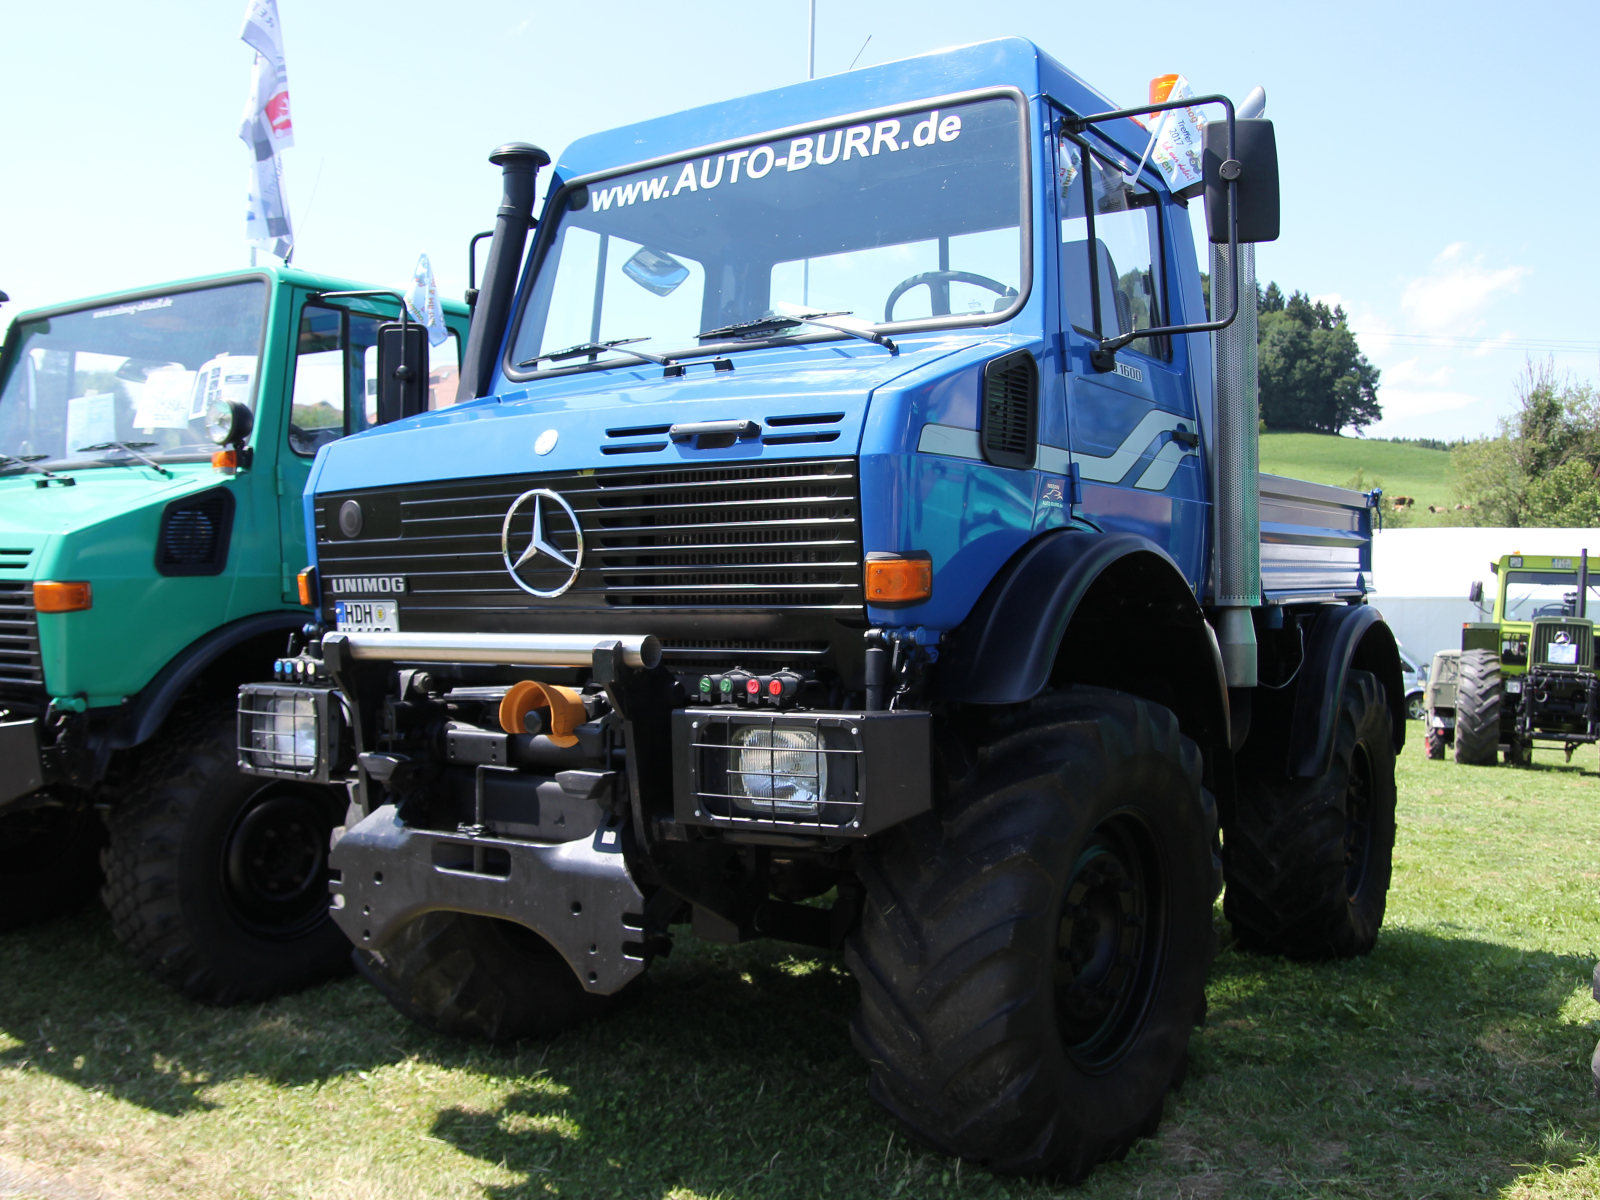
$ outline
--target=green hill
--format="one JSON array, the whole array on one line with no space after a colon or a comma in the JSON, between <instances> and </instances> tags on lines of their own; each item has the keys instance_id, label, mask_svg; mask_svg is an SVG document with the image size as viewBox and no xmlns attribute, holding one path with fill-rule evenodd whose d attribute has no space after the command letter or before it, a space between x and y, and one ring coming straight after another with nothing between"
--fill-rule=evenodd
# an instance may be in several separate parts
<instances>
[{"instance_id":1,"label":"green hill","mask_svg":"<svg viewBox=\"0 0 1600 1200\"><path fill-rule=\"evenodd\" d=\"M1331 485L1350 486L1360 472L1362 489L1382 486L1386 497L1407 496L1415 499L1407 524L1426 526L1459 523L1464 514L1429 514L1428 506L1448 507L1457 503L1450 452L1413 445L1321 434L1268 432L1261 437L1260 456L1262 471Z\"/></svg>"}]
</instances>

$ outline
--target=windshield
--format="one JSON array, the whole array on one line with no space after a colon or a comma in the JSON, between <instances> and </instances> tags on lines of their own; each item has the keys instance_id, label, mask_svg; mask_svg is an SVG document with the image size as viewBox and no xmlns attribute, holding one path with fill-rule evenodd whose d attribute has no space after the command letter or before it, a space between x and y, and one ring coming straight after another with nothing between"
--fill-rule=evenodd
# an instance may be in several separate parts
<instances>
[{"instance_id":1,"label":"windshield","mask_svg":"<svg viewBox=\"0 0 1600 1200\"><path fill-rule=\"evenodd\" d=\"M1577 573L1546 571L1510 571L1507 576L1502 620L1530 622L1539 617L1557 617L1574 616L1577 587ZM1588 590L1587 612L1600 616L1600 580L1592 575Z\"/></svg>"},{"instance_id":2,"label":"windshield","mask_svg":"<svg viewBox=\"0 0 1600 1200\"><path fill-rule=\"evenodd\" d=\"M205 408L216 397L253 406L267 290L263 281L253 281L157 296L25 322L15 330L16 345L0 400L0 454L46 466L66 464L101 465L109 458L128 458L120 449L89 449L121 441L155 458L209 457L217 448L205 432Z\"/></svg>"},{"instance_id":3,"label":"windshield","mask_svg":"<svg viewBox=\"0 0 1600 1200\"><path fill-rule=\"evenodd\" d=\"M510 374L522 377L542 365L534 359L594 342L590 362L629 353L598 344L636 338L639 351L660 355L697 348L699 335L778 315L815 315L843 323L871 324L935 319L941 324L984 320L1017 304L1023 281L1021 115L1013 99L987 99L824 130L670 164L572 189L558 229L546 235L534 285L527 294L509 359ZM779 337L816 329L799 324L776 331ZM769 321L749 336L775 337Z\"/></svg>"}]
</instances>

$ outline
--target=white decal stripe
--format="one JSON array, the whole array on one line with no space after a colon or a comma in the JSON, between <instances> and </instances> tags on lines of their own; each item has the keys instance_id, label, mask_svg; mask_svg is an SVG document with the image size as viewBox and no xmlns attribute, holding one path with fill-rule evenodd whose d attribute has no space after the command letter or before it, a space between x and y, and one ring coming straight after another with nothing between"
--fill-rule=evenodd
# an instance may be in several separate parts
<instances>
[{"instance_id":1,"label":"white decal stripe","mask_svg":"<svg viewBox=\"0 0 1600 1200\"><path fill-rule=\"evenodd\" d=\"M1134 485L1140 489L1159 491L1165 490L1182 459L1187 456L1198 456L1197 450L1176 441L1171 441L1164 445Z\"/></svg>"},{"instance_id":2,"label":"white decal stripe","mask_svg":"<svg viewBox=\"0 0 1600 1200\"><path fill-rule=\"evenodd\" d=\"M1161 410L1151 410L1123 440L1120 446L1112 455L1104 457L1074 453L1071 460L1079 464L1081 478L1099 482L1117 483L1122 481L1156 436L1164 432L1188 427L1188 423L1175 414Z\"/></svg>"},{"instance_id":3,"label":"white decal stripe","mask_svg":"<svg viewBox=\"0 0 1600 1200\"><path fill-rule=\"evenodd\" d=\"M981 459L982 455L977 431L958 427L929 423L923 426L917 447L919 452L962 458Z\"/></svg>"}]
</instances>

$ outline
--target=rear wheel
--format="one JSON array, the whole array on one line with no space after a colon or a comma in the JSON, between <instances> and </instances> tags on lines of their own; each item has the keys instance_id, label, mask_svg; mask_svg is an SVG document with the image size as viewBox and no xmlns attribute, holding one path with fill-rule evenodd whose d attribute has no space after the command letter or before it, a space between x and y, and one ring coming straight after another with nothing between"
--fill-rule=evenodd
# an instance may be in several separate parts
<instances>
[{"instance_id":1,"label":"rear wheel","mask_svg":"<svg viewBox=\"0 0 1600 1200\"><path fill-rule=\"evenodd\" d=\"M1430 728L1427 732L1424 739L1424 745L1427 757L1432 760L1443 760L1446 756L1446 739L1444 730Z\"/></svg>"},{"instance_id":2,"label":"rear wheel","mask_svg":"<svg viewBox=\"0 0 1600 1200\"><path fill-rule=\"evenodd\" d=\"M379 952L358 949L352 953L357 970L399 1011L421 1024L446 1034L503 1042L553 1036L585 1020L614 1010L638 991L637 981L613 996L588 993L564 958L542 936L514 922L455 912L431 912L410 922Z\"/></svg>"},{"instance_id":3,"label":"rear wheel","mask_svg":"<svg viewBox=\"0 0 1600 1200\"><path fill-rule=\"evenodd\" d=\"M1503 697L1499 655L1489 651L1463 651L1460 657L1455 734L1455 760L1459 765L1494 765L1497 760L1501 736Z\"/></svg>"},{"instance_id":4,"label":"rear wheel","mask_svg":"<svg viewBox=\"0 0 1600 1200\"><path fill-rule=\"evenodd\" d=\"M1246 756L1237 766L1238 804L1225 830L1227 877L1224 910L1239 940L1251 948L1306 960L1364 954L1373 948L1385 911L1395 827L1395 761L1389 712L1382 687L1371 673L1347 671L1330 763L1322 775L1310 779L1285 776L1279 765Z\"/></svg>"},{"instance_id":5,"label":"rear wheel","mask_svg":"<svg viewBox=\"0 0 1600 1200\"><path fill-rule=\"evenodd\" d=\"M70 912L93 898L102 881L98 857L106 835L97 814L86 804L71 804L50 800L44 804L0 816L0 931L19 928Z\"/></svg>"},{"instance_id":6,"label":"rear wheel","mask_svg":"<svg viewBox=\"0 0 1600 1200\"><path fill-rule=\"evenodd\" d=\"M251 1001L307 986L347 969L349 944L328 914L327 861L329 839L346 806L339 789L242 775L237 769L234 718L213 719L188 737L178 737L143 773L128 802L109 818L110 843L103 856L106 883L103 895L116 932L146 971L197 1000L220 1005Z\"/></svg>"},{"instance_id":7,"label":"rear wheel","mask_svg":"<svg viewBox=\"0 0 1600 1200\"><path fill-rule=\"evenodd\" d=\"M1157 1128L1167 1089L1182 1080L1191 1028L1203 1014L1205 977L1217 943L1210 912L1220 884L1214 803L1201 785L1201 757L1167 709L1115 692L1075 687L986 721L973 762L947 788L938 810L882 834L861 858L861 873L869 898L861 929L850 941L846 959L861 985L862 1001L851 1034L871 1066L871 1094L922 1142L1004 1173L1044 1173L1076 1180Z\"/></svg>"}]
</instances>

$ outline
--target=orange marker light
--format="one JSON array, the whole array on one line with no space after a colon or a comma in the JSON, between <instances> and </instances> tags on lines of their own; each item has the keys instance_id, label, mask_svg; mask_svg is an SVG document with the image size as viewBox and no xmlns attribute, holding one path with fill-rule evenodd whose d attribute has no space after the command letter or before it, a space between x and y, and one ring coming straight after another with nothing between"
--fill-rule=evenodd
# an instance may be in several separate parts
<instances>
[{"instance_id":1,"label":"orange marker light","mask_svg":"<svg viewBox=\"0 0 1600 1200\"><path fill-rule=\"evenodd\" d=\"M903 555L874 552L869 554L866 566L866 591L868 604L903 604L921 602L930 598L932 587L932 566L930 556L924 552L913 552Z\"/></svg>"},{"instance_id":2,"label":"orange marker light","mask_svg":"<svg viewBox=\"0 0 1600 1200\"><path fill-rule=\"evenodd\" d=\"M313 607L317 604L318 598L315 594L315 568L307 566L300 571L297 576L297 586L299 602L302 606Z\"/></svg>"},{"instance_id":3,"label":"orange marker light","mask_svg":"<svg viewBox=\"0 0 1600 1200\"><path fill-rule=\"evenodd\" d=\"M92 590L89 582L69 582L44 581L33 584L35 610L41 613L62 613L87 610L92 607Z\"/></svg>"},{"instance_id":4,"label":"orange marker light","mask_svg":"<svg viewBox=\"0 0 1600 1200\"><path fill-rule=\"evenodd\" d=\"M211 463L214 469L226 472L234 472L237 468L238 458L236 450L227 449L215 452L212 456Z\"/></svg>"}]
</instances>

